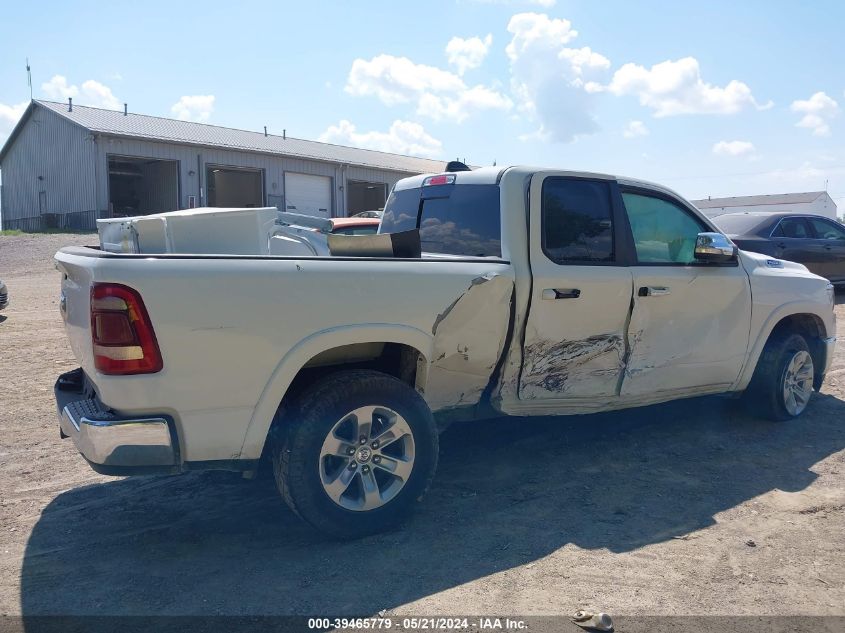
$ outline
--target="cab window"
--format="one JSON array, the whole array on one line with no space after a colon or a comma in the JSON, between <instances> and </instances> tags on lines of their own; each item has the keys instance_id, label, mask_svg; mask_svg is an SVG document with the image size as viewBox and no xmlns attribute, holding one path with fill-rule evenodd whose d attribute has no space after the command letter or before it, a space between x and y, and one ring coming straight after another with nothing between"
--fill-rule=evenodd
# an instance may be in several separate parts
<instances>
[{"instance_id":1,"label":"cab window","mask_svg":"<svg viewBox=\"0 0 845 633\"><path fill-rule=\"evenodd\" d=\"M777 237L799 239L805 239L810 237L810 232L809 227L803 218L784 218L772 233L772 237Z\"/></svg>"},{"instance_id":2,"label":"cab window","mask_svg":"<svg viewBox=\"0 0 845 633\"><path fill-rule=\"evenodd\" d=\"M676 204L660 197L631 192L623 192L622 196L632 232L638 262L644 264L668 264L687 265L695 262L694 250L698 233L710 230L700 220L687 210Z\"/></svg>"},{"instance_id":3,"label":"cab window","mask_svg":"<svg viewBox=\"0 0 845 633\"><path fill-rule=\"evenodd\" d=\"M615 258L612 211L610 187L607 182L582 179L549 178L543 183L542 196L542 248L548 259L559 264L584 264L613 262Z\"/></svg>"}]
</instances>

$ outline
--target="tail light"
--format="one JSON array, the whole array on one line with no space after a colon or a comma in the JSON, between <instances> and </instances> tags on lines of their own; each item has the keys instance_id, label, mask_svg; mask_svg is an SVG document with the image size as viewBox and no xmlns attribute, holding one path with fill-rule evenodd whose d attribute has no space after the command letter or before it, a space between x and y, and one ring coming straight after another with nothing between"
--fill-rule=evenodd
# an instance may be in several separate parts
<instances>
[{"instance_id":1,"label":"tail light","mask_svg":"<svg viewBox=\"0 0 845 633\"><path fill-rule=\"evenodd\" d=\"M95 367L102 374L119 375L153 373L160 371L164 365L148 313L138 292L124 285L109 283L95 283L91 291L91 328Z\"/></svg>"}]
</instances>

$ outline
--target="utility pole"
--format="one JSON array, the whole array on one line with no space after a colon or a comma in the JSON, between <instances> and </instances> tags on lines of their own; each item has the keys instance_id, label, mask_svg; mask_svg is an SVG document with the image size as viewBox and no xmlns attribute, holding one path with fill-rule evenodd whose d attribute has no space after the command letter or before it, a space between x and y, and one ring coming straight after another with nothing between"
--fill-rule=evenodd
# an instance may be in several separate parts
<instances>
[{"instance_id":1,"label":"utility pole","mask_svg":"<svg viewBox=\"0 0 845 633\"><path fill-rule=\"evenodd\" d=\"M30 93L30 100L32 101L33 96L32 87L31 72L31 68L27 57L26 60L26 68L28 79L28 85Z\"/></svg>"}]
</instances>

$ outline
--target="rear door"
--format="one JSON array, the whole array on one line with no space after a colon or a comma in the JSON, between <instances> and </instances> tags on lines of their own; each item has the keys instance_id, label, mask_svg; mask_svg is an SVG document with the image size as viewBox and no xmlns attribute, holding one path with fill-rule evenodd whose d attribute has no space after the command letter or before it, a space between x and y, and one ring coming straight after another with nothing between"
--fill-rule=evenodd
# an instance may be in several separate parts
<instances>
[{"instance_id":1,"label":"rear door","mask_svg":"<svg viewBox=\"0 0 845 633\"><path fill-rule=\"evenodd\" d=\"M748 343L751 312L751 297L748 276L739 264L723 265L695 262L694 249L698 233L713 230L681 201L662 192L642 188L622 187L621 193L630 227L636 261L632 267L634 292L632 313L628 330L628 361L621 392L622 399L649 398L658 392L691 393L728 387L738 376L744 362Z\"/></svg>"},{"instance_id":2,"label":"rear door","mask_svg":"<svg viewBox=\"0 0 845 633\"><path fill-rule=\"evenodd\" d=\"M533 282L524 340L523 364L519 382L519 399L526 401L560 402L563 407L579 399L611 401L617 399L624 368L626 327L632 298L632 276L622 249L621 206L615 181L600 179L537 175L533 178L530 187L529 251Z\"/></svg>"},{"instance_id":3,"label":"rear door","mask_svg":"<svg viewBox=\"0 0 845 633\"><path fill-rule=\"evenodd\" d=\"M821 251L823 260L820 266L821 275L834 282L845 282L845 228L833 221L822 218L809 217L807 220L811 226L817 243Z\"/></svg>"}]
</instances>

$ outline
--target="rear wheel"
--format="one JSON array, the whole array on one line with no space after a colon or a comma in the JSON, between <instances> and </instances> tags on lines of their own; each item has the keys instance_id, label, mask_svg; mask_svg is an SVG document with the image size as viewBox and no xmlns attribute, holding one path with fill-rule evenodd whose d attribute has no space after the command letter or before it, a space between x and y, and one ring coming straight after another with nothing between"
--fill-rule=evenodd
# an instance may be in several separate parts
<instances>
[{"instance_id":1,"label":"rear wheel","mask_svg":"<svg viewBox=\"0 0 845 633\"><path fill-rule=\"evenodd\" d=\"M430 484L436 467L438 448L437 430L428 407L416 391L393 377L373 371L356 370L336 373L316 383L302 395L289 413L272 451L277 486L290 507L312 526L335 538L350 539L390 529L407 518Z\"/></svg>"},{"instance_id":2,"label":"rear wheel","mask_svg":"<svg viewBox=\"0 0 845 633\"><path fill-rule=\"evenodd\" d=\"M744 401L751 412L762 417L777 421L792 419L800 415L806 408L812 396L815 369L808 345L804 337L798 334L787 334L773 337L768 341L759 360L750 384L744 395Z\"/></svg>"}]
</instances>

